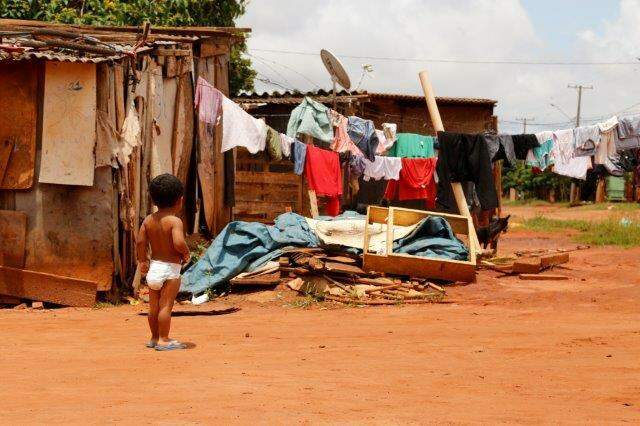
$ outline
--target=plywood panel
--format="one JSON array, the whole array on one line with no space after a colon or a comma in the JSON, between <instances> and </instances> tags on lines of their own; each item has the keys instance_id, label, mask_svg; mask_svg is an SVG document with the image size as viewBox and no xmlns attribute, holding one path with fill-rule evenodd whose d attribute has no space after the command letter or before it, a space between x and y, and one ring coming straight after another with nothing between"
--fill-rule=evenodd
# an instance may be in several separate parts
<instances>
[{"instance_id":1,"label":"plywood panel","mask_svg":"<svg viewBox=\"0 0 640 426\"><path fill-rule=\"evenodd\" d=\"M39 301L50 302L66 306L89 307L95 305L96 293L96 283L57 275L0 266L0 294Z\"/></svg>"},{"instance_id":2,"label":"plywood panel","mask_svg":"<svg viewBox=\"0 0 640 426\"><path fill-rule=\"evenodd\" d=\"M186 185L189 169L192 150L194 139L194 130L193 89L190 74L183 74L179 79L176 97L176 109L174 119L174 131L172 144L173 148L173 173Z\"/></svg>"},{"instance_id":3,"label":"plywood panel","mask_svg":"<svg viewBox=\"0 0 640 426\"><path fill-rule=\"evenodd\" d=\"M16 210L27 212L28 217L25 268L31 270L50 273L96 282L99 290L108 290L112 284L113 264L113 255L112 204L113 200L112 169L107 166L95 169L95 185L91 187L69 187L37 183L33 191L16 193Z\"/></svg>"},{"instance_id":4,"label":"plywood panel","mask_svg":"<svg viewBox=\"0 0 640 426\"><path fill-rule=\"evenodd\" d=\"M0 189L27 189L32 188L35 166L37 114L37 98L38 70L36 62L29 61L16 63L0 63L0 144L10 140L14 145L3 177L0 175Z\"/></svg>"},{"instance_id":5,"label":"plywood panel","mask_svg":"<svg viewBox=\"0 0 640 426\"><path fill-rule=\"evenodd\" d=\"M152 93L154 97L159 102L154 102L154 117L156 130L153 136L151 166L151 178L161 174L173 172L172 147L172 140L174 121L175 105L177 89L177 78L164 79L160 76L154 76L155 82Z\"/></svg>"},{"instance_id":6,"label":"plywood panel","mask_svg":"<svg viewBox=\"0 0 640 426\"><path fill-rule=\"evenodd\" d=\"M21 268L24 266L25 254L25 241L27 225L27 216L24 212L0 210L0 265Z\"/></svg>"},{"instance_id":7,"label":"plywood panel","mask_svg":"<svg viewBox=\"0 0 640 426\"><path fill-rule=\"evenodd\" d=\"M45 75L43 109L42 149L39 182L46 183L89 186L93 185L95 160L94 149L96 142L96 64L56 62L47 61L45 67Z\"/></svg>"}]
</instances>

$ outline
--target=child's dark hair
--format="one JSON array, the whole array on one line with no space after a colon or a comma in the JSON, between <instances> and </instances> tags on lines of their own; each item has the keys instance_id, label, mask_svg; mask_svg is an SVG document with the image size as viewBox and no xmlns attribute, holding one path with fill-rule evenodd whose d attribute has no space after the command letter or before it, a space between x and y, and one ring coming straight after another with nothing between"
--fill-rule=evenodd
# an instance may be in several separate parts
<instances>
[{"instance_id":1,"label":"child's dark hair","mask_svg":"<svg viewBox=\"0 0 640 426\"><path fill-rule=\"evenodd\" d=\"M180 197L183 196L184 191L184 187L181 181L176 176L166 173L157 176L150 181L149 190L153 203L159 208L165 208L174 206Z\"/></svg>"}]
</instances>

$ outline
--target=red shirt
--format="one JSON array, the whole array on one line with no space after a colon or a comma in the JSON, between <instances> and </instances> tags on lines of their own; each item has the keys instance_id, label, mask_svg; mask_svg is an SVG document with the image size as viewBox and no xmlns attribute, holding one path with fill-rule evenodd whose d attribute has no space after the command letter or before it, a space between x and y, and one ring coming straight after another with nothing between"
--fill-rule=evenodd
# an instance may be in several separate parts
<instances>
[{"instance_id":1,"label":"red shirt","mask_svg":"<svg viewBox=\"0 0 640 426\"><path fill-rule=\"evenodd\" d=\"M305 173L308 183L309 189L314 190L318 196L323 196L334 197L342 195L342 175L338 153L322 149L311 145L307 145L305 165Z\"/></svg>"},{"instance_id":2,"label":"red shirt","mask_svg":"<svg viewBox=\"0 0 640 426\"><path fill-rule=\"evenodd\" d=\"M407 200L426 199L427 206L431 207L435 205L435 199L437 191L434 178L434 174L437 162L437 158L402 158L402 168L399 175L399 180L389 180L384 196L386 199L403 201Z\"/></svg>"}]
</instances>

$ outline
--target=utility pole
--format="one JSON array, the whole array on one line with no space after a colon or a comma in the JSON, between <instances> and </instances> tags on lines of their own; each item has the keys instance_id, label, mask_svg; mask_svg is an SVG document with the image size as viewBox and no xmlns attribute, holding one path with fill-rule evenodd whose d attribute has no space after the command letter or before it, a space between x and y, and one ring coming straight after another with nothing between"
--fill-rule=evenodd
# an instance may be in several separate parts
<instances>
[{"instance_id":1,"label":"utility pole","mask_svg":"<svg viewBox=\"0 0 640 426\"><path fill-rule=\"evenodd\" d=\"M576 127L580 126L581 107L582 91L585 89L593 89L592 85L587 86L583 85L572 85L570 84L566 87L576 89L578 93L577 109L576 120ZM570 205L572 206L579 205L581 197L580 191L580 187L576 183L574 178L571 183L570 192ZM604 178L601 178L602 184L604 184Z\"/></svg>"},{"instance_id":2,"label":"utility pole","mask_svg":"<svg viewBox=\"0 0 640 426\"><path fill-rule=\"evenodd\" d=\"M576 127L579 127L580 125L581 107L582 91L588 89L593 89L592 85L587 86L583 85L573 85L569 84L567 87L569 88L576 89L578 93L577 109L576 122Z\"/></svg>"},{"instance_id":3,"label":"utility pole","mask_svg":"<svg viewBox=\"0 0 640 426\"><path fill-rule=\"evenodd\" d=\"M524 117L522 118L516 118L516 121L519 121L523 123L523 132L521 133L525 134L526 133L527 123L535 120L535 118L533 117Z\"/></svg>"}]
</instances>

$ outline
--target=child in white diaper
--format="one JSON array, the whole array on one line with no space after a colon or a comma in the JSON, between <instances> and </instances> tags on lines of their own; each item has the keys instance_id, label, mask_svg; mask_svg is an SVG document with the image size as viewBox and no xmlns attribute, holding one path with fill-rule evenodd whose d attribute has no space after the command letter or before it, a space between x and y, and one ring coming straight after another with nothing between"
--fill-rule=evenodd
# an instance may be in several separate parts
<instances>
[{"instance_id":1,"label":"child in white diaper","mask_svg":"<svg viewBox=\"0 0 640 426\"><path fill-rule=\"evenodd\" d=\"M187 348L184 344L169 338L172 310L180 285L181 264L189 260L190 252L185 241L182 220L177 216L182 208L184 186L178 178L170 174L164 174L156 177L150 182L149 190L153 203L158 207L158 211L146 217L140 228L137 243L137 257L141 272L146 277L146 281L149 288L149 309L148 320L151 333L151 338L147 346L161 351ZM150 245L151 251L151 261L148 260L148 249Z\"/></svg>"}]
</instances>

